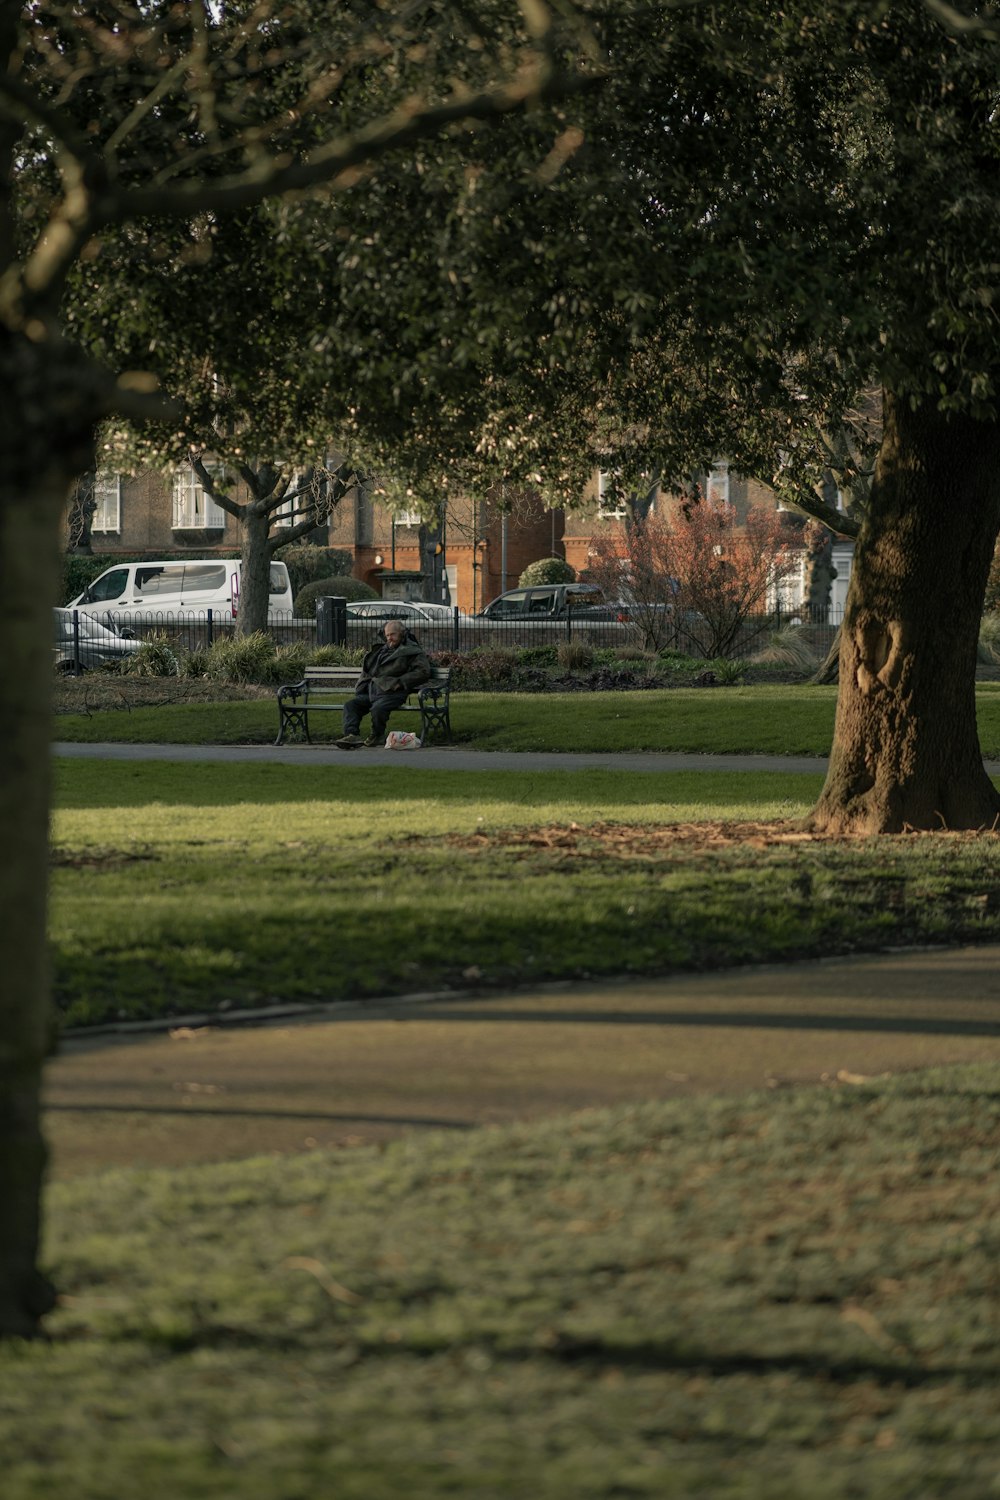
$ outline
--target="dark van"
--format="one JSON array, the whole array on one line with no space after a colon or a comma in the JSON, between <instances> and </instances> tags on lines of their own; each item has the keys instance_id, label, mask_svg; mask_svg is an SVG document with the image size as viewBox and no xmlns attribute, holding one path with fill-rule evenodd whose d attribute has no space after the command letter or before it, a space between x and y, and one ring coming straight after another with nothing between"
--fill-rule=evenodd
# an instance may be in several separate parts
<instances>
[{"instance_id":1,"label":"dark van","mask_svg":"<svg viewBox=\"0 0 1000 1500\"><path fill-rule=\"evenodd\" d=\"M576 608L592 608L604 603L603 593L594 584L570 583L555 585L542 585L508 590L491 601L481 612L481 617L496 620L510 619L515 620L564 620Z\"/></svg>"}]
</instances>

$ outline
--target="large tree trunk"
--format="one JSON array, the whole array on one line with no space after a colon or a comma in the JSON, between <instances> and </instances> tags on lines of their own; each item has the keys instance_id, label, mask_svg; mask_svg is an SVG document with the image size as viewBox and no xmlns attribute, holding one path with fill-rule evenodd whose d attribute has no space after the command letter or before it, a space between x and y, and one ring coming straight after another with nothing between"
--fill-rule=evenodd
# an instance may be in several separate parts
<instances>
[{"instance_id":1,"label":"large tree trunk","mask_svg":"<svg viewBox=\"0 0 1000 1500\"><path fill-rule=\"evenodd\" d=\"M242 560L237 627L237 635L244 636L267 628L271 550L269 539L270 533L270 517L266 514L258 514L252 504L246 506L240 518L241 530L241 556Z\"/></svg>"},{"instance_id":2,"label":"large tree trunk","mask_svg":"<svg viewBox=\"0 0 1000 1500\"><path fill-rule=\"evenodd\" d=\"M884 433L868 513L857 546L842 632L836 729L826 784L809 822L816 830L868 834L923 829L992 827L1000 815L1000 797L983 769L975 715L976 650L984 592L1000 516L1000 426L963 416L946 417L927 402L915 409L886 394Z\"/></svg>"},{"instance_id":3,"label":"large tree trunk","mask_svg":"<svg viewBox=\"0 0 1000 1500\"><path fill-rule=\"evenodd\" d=\"M0 1336L31 1336L53 1301L52 1289L37 1268L45 1150L39 1118L41 1072L50 1037L46 917L52 661L52 605L56 598L60 526L68 486L55 477L40 489L37 474L34 486L9 480L0 490L0 820L4 852L0 867L0 962L4 971L0 992Z\"/></svg>"}]
</instances>

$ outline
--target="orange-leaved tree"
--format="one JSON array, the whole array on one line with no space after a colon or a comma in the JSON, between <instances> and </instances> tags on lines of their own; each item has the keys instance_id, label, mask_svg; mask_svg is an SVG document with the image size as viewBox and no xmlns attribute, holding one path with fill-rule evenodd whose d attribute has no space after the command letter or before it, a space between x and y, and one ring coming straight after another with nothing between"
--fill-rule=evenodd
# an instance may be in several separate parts
<instances>
[{"instance_id":1,"label":"orange-leaved tree","mask_svg":"<svg viewBox=\"0 0 1000 1500\"><path fill-rule=\"evenodd\" d=\"M710 658L727 656L749 637L756 619L760 630L779 585L800 565L802 539L783 514L763 506L751 506L743 520L731 504L706 501L698 492L643 515L628 513L620 536L605 533L593 540L587 574L611 598L621 598L645 649L658 650L669 644L691 648Z\"/></svg>"}]
</instances>

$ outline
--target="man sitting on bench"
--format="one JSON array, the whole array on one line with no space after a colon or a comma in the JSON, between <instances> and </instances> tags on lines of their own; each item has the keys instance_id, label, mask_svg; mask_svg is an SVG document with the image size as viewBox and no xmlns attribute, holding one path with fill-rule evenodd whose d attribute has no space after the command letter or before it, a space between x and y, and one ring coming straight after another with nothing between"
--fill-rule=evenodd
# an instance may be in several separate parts
<instances>
[{"instance_id":1,"label":"man sitting on bench","mask_svg":"<svg viewBox=\"0 0 1000 1500\"><path fill-rule=\"evenodd\" d=\"M388 718L392 711L402 705L411 691L430 679L432 674L429 660L416 640L401 621L389 620L384 627L385 644L374 646L364 657L361 675L355 689L355 696L343 705L344 734L335 742L339 748L352 749L362 745L373 747L383 745L386 739ZM362 718L371 712L371 734L363 741L359 731Z\"/></svg>"}]
</instances>

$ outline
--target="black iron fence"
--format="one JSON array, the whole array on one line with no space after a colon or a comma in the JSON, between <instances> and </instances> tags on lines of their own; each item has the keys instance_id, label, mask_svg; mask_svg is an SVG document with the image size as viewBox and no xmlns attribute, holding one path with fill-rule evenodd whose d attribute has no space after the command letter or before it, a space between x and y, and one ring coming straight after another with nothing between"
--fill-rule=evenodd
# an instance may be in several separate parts
<instances>
[{"instance_id":1,"label":"black iron fence","mask_svg":"<svg viewBox=\"0 0 1000 1500\"><path fill-rule=\"evenodd\" d=\"M673 649L694 656L750 657L788 641L787 631L818 656L827 653L843 612L780 609L741 620L731 629L720 632L719 623L694 614L645 626L642 619L573 617L564 619L492 618L464 615L458 609L428 619L412 617L402 608L399 614L427 651L433 652L542 646L576 641L597 648ZM131 655L140 643L154 638L180 653L203 651L235 633L235 621L229 611L139 613L116 609L95 615L77 610L61 610L57 613L56 664L63 670L82 670ZM362 649L380 639L386 619L395 617L388 600L385 609L368 618L339 612L332 624L283 614L271 616L265 629L279 647L300 645L310 650L327 643Z\"/></svg>"}]
</instances>

